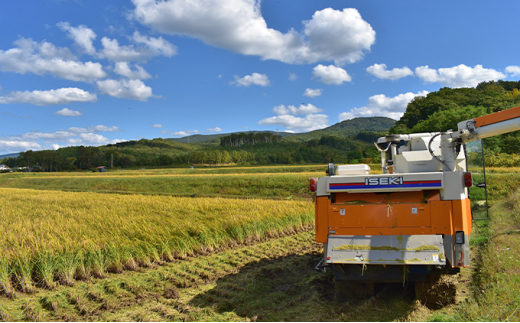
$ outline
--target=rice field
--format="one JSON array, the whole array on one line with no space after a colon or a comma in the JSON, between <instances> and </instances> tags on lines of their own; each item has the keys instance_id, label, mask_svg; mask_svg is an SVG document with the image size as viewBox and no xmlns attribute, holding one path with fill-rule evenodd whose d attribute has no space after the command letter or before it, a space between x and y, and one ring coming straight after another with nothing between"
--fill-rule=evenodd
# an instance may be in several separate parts
<instances>
[{"instance_id":1,"label":"rice field","mask_svg":"<svg viewBox=\"0 0 520 323\"><path fill-rule=\"evenodd\" d=\"M133 270L197 253L202 253L243 243L303 230L313 225L312 201L245 200L218 198L186 198L178 197L67 192L0 188L2 199L0 207L0 291L7 295L13 295L15 289L29 293L33 291L35 285L52 289L59 283L72 286L75 279L86 279L90 277L103 277L106 272L120 272L125 269Z\"/></svg>"},{"instance_id":2,"label":"rice field","mask_svg":"<svg viewBox=\"0 0 520 323\"><path fill-rule=\"evenodd\" d=\"M77 280L92 277L103 277L105 273L136 269L188 256L231 247L235 245L304 230L313 227L313 206L308 189L308 178L326 175L314 166L278 167L233 168L237 173L228 174L219 169L179 170L154 169L145 173L138 171L99 173L42 173L0 174L0 195L2 199L0 206L0 294L13 295L15 290L31 293L36 286L53 289L57 284L72 285ZM501 173L490 171L488 175L488 194L491 199L503 198L520 187L519 173ZM196 171L189 175L181 172ZM380 171L373 166L373 173ZM201 171L214 171L206 174Z\"/></svg>"},{"instance_id":3,"label":"rice field","mask_svg":"<svg viewBox=\"0 0 520 323\"><path fill-rule=\"evenodd\" d=\"M157 194L180 196L217 196L251 198L293 198L308 199L310 196L308 188L308 181L310 177L324 176L324 172L306 172L302 173L289 173L275 174L269 173L247 174L204 174L182 175L133 175L117 176L112 173L95 176L24 176L7 179L0 182L0 187L9 188L26 188L44 190L80 191L87 192Z\"/></svg>"}]
</instances>

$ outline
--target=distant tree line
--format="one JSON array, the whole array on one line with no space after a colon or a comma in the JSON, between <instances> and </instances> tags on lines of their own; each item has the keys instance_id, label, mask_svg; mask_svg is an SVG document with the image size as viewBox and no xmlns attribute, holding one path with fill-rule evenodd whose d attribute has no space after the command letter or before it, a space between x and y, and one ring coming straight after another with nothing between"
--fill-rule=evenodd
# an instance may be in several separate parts
<instances>
[{"instance_id":1,"label":"distant tree line","mask_svg":"<svg viewBox=\"0 0 520 323\"><path fill-rule=\"evenodd\" d=\"M248 132L246 133L234 133L220 138L220 146L239 147L243 145L253 145L261 143L267 144L280 143L283 137L269 132Z\"/></svg>"},{"instance_id":2,"label":"distant tree line","mask_svg":"<svg viewBox=\"0 0 520 323\"><path fill-rule=\"evenodd\" d=\"M57 150L29 151L23 152L16 158L5 158L0 162L12 167L28 167L33 171L69 171L94 169L99 166L105 166L109 168L113 164L114 168L121 168L155 166L167 166L171 167L198 164L226 164L233 163L247 165L291 164L306 163L326 163L331 162L340 163L377 162L379 158L379 154L373 145L355 137L345 138L340 138L333 136L325 136L318 140L298 143L288 143L280 142L280 136L269 133L256 133L255 144L243 144L239 147L231 146L202 146L184 144L162 139L132 141L96 147L89 147L81 146L61 148ZM381 135L373 133L367 133L358 136L364 139ZM244 141L251 140L244 136Z\"/></svg>"}]
</instances>

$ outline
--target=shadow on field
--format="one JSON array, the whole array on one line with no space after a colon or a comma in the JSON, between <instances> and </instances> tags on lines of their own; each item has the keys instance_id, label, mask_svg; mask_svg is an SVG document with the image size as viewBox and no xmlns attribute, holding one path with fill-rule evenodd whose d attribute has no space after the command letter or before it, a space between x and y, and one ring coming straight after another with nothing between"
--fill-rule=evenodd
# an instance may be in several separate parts
<instances>
[{"instance_id":1,"label":"shadow on field","mask_svg":"<svg viewBox=\"0 0 520 323\"><path fill-rule=\"evenodd\" d=\"M257 262L252 262L241 268L237 273L228 275L216 281L216 287L202 294L198 295L190 301L190 305L202 308L210 308L218 313L233 312L242 317L256 321L329 321L333 320L354 321L403 321L415 309L415 301L409 292L409 288L403 288L402 284L391 284L379 286L378 291L374 296L359 297L359 293L354 297L345 283L336 284L333 273L318 273L314 269L321 255L316 254L307 254L305 255L294 255L272 259L264 259Z\"/></svg>"}]
</instances>

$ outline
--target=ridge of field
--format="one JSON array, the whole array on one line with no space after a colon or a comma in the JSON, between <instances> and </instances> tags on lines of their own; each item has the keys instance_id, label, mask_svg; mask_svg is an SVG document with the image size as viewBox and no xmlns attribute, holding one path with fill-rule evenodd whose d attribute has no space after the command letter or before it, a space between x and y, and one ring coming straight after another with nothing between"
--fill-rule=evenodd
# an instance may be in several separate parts
<instances>
[{"instance_id":1,"label":"ridge of field","mask_svg":"<svg viewBox=\"0 0 520 323\"><path fill-rule=\"evenodd\" d=\"M489 220L473 221L473 230L470 236L471 260L470 274L467 284L467 297L464 302L434 311L430 311L424 308L418 311L418 321L451 322L486 322L501 321L520 322L520 251L518 247L520 243L520 190L511 190L507 197L492 201L493 206L489 209Z\"/></svg>"},{"instance_id":2,"label":"ridge of field","mask_svg":"<svg viewBox=\"0 0 520 323\"><path fill-rule=\"evenodd\" d=\"M284 166L280 167L247 167L233 168L236 173L227 173L231 170L227 168L205 169L170 169L98 173L88 172L66 173L26 173L0 174L0 187L87 192L145 194L206 197L214 196L244 198L295 199L309 199L311 195L308 188L308 181L310 177L321 177L326 175L324 170L325 166ZM487 168L487 192L490 199L504 198L520 187L520 173L515 172L518 168L507 169L508 173L499 173L505 168ZM474 187L471 190L471 195L475 200L485 200L484 190ZM474 172L474 183L482 182L483 178L481 174ZM372 165L372 174L381 174L376 165ZM195 171L190 174L184 172Z\"/></svg>"},{"instance_id":3,"label":"ridge of field","mask_svg":"<svg viewBox=\"0 0 520 323\"><path fill-rule=\"evenodd\" d=\"M23 188L43 190L51 190L114 193L130 193L163 195L208 197L209 196L252 198L267 198L278 199L283 198L310 199L311 195L308 188L308 181L310 177L317 177L324 173L286 173L220 174L167 175L127 176L59 176L55 177L45 176L26 176L6 179L0 183L1 188Z\"/></svg>"},{"instance_id":4,"label":"ridge of field","mask_svg":"<svg viewBox=\"0 0 520 323\"><path fill-rule=\"evenodd\" d=\"M29 177L45 177L76 176L136 176L159 175L181 175L204 174L244 174L267 173L291 173L314 172L321 172L325 173L327 166L318 164L317 165L267 166L243 166L239 167L233 166L197 166L193 169L187 168L152 168L133 170L112 170L108 169L106 173L101 173L97 171L51 172L32 172L0 173L0 181L3 178ZM381 168L378 163L375 168Z\"/></svg>"}]
</instances>

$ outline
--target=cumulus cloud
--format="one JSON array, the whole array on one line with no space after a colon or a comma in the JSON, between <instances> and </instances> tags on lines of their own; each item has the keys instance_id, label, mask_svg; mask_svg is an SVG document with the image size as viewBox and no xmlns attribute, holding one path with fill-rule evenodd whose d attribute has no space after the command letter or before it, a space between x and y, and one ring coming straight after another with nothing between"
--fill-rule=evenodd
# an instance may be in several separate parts
<instances>
[{"instance_id":1,"label":"cumulus cloud","mask_svg":"<svg viewBox=\"0 0 520 323\"><path fill-rule=\"evenodd\" d=\"M146 61L155 56L163 56L170 57L176 54L176 47L161 37L157 38L144 36L137 31L132 35L132 40L137 44L142 46L134 46L134 44L126 45L119 45L118 39L111 39L107 37L103 37L101 41L103 48L98 52L97 56L100 58L105 58L114 61L124 62L139 61Z\"/></svg>"},{"instance_id":2,"label":"cumulus cloud","mask_svg":"<svg viewBox=\"0 0 520 323\"><path fill-rule=\"evenodd\" d=\"M162 125L160 124L155 124L151 127L156 128L162 128Z\"/></svg>"},{"instance_id":3,"label":"cumulus cloud","mask_svg":"<svg viewBox=\"0 0 520 323\"><path fill-rule=\"evenodd\" d=\"M85 146L92 145L99 145L114 144L119 142L126 141L127 140L121 139L109 139L101 135L92 133L80 133L77 138L71 138L67 140L68 145L69 144L76 145L81 145Z\"/></svg>"},{"instance_id":4,"label":"cumulus cloud","mask_svg":"<svg viewBox=\"0 0 520 323\"><path fill-rule=\"evenodd\" d=\"M137 70L132 70L127 62L117 62L116 64L115 62L114 72L119 75L126 77L130 79L146 79L151 78L151 76L144 68L137 64L133 64L136 69Z\"/></svg>"},{"instance_id":5,"label":"cumulus cloud","mask_svg":"<svg viewBox=\"0 0 520 323\"><path fill-rule=\"evenodd\" d=\"M366 106L359 108L354 108L349 112L343 112L338 116L341 121L358 117L385 116L397 120L404 114L408 103L418 96L425 96L430 92L426 91L422 91L415 94L410 92L393 97L388 97L383 94L374 95L370 97Z\"/></svg>"},{"instance_id":6,"label":"cumulus cloud","mask_svg":"<svg viewBox=\"0 0 520 323\"><path fill-rule=\"evenodd\" d=\"M190 135L199 133L199 131L197 130L191 130L181 131L173 132L165 130L164 130L160 132L164 134L169 134L175 136L190 136Z\"/></svg>"},{"instance_id":7,"label":"cumulus cloud","mask_svg":"<svg viewBox=\"0 0 520 323\"><path fill-rule=\"evenodd\" d=\"M209 133L214 132L221 132L222 130L221 128L217 127L213 128L211 128L206 130L206 132L211 132Z\"/></svg>"},{"instance_id":8,"label":"cumulus cloud","mask_svg":"<svg viewBox=\"0 0 520 323\"><path fill-rule=\"evenodd\" d=\"M325 84L331 84L340 85L344 82L351 82L351 77L344 69L332 65L326 66L320 64L313 69L313 79L316 78L321 82Z\"/></svg>"},{"instance_id":9,"label":"cumulus cloud","mask_svg":"<svg viewBox=\"0 0 520 323\"><path fill-rule=\"evenodd\" d=\"M177 54L177 47L172 44L161 37L156 38L154 37L149 37L141 35L138 31L135 31L132 37L135 42L139 44L144 44L153 54L157 56L161 55L163 56L170 57Z\"/></svg>"},{"instance_id":10,"label":"cumulus cloud","mask_svg":"<svg viewBox=\"0 0 520 323\"><path fill-rule=\"evenodd\" d=\"M0 137L0 153L8 153L29 150L56 149L60 147L83 145L85 146L94 145L102 145L124 141L124 139L109 139L102 135L96 134L96 132L115 131L119 131L118 126L110 127L99 125L83 128L70 128L66 130L62 130L51 132L47 132L33 131L19 135L6 137Z\"/></svg>"},{"instance_id":11,"label":"cumulus cloud","mask_svg":"<svg viewBox=\"0 0 520 323\"><path fill-rule=\"evenodd\" d=\"M473 68L463 64L449 68L431 69L426 65L415 68L415 75L426 82L430 82L441 83L446 86L454 88L467 87L474 87L480 83L485 81L496 80L504 78L504 74L493 69L486 69L481 66L483 65L477 65Z\"/></svg>"},{"instance_id":12,"label":"cumulus cloud","mask_svg":"<svg viewBox=\"0 0 520 323\"><path fill-rule=\"evenodd\" d=\"M53 114L57 115L71 117L79 117L83 115L84 114L79 111L71 110L67 108L65 108L63 109L58 111Z\"/></svg>"},{"instance_id":13,"label":"cumulus cloud","mask_svg":"<svg viewBox=\"0 0 520 323\"><path fill-rule=\"evenodd\" d=\"M298 32L292 29L285 33L267 27L267 23L261 15L260 0L231 0L227 1L211 0L182 0L174 1L132 0L135 6L133 17L142 24L164 33L176 35L185 35L199 39L206 44L242 54L260 56L263 60L271 59L289 63L311 63L323 60L331 60L340 65L357 61L363 58L364 52L369 50L375 39L375 30L364 20L356 9L335 10L328 8L315 12L311 19L303 22L303 32Z\"/></svg>"},{"instance_id":14,"label":"cumulus cloud","mask_svg":"<svg viewBox=\"0 0 520 323\"><path fill-rule=\"evenodd\" d=\"M67 48L59 48L48 42L37 43L29 39L21 38L13 43L17 46L6 51L0 50L0 70L7 72L13 72L21 74L31 73L39 75L49 74L55 77L75 81L91 81L107 77L100 63L86 62L77 61Z\"/></svg>"},{"instance_id":15,"label":"cumulus cloud","mask_svg":"<svg viewBox=\"0 0 520 323\"><path fill-rule=\"evenodd\" d=\"M295 73L289 73L289 80L293 81L297 79L297 74Z\"/></svg>"},{"instance_id":16,"label":"cumulus cloud","mask_svg":"<svg viewBox=\"0 0 520 323\"><path fill-rule=\"evenodd\" d=\"M312 98L318 97L322 95L322 89L313 89L307 88L304 93L303 96L306 96Z\"/></svg>"},{"instance_id":17,"label":"cumulus cloud","mask_svg":"<svg viewBox=\"0 0 520 323\"><path fill-rule=\"evenodd\" d=\"M106 79L108 80L98 81L96 83L99 90L102 94L106 94L114 97L127 99L131 99L143 101L147 101L149 97L153 96L151 87L147 86L140 80L120 80Z\"/></svg>"},{"instance_id":18,"label":"cumulus cloud","mask_svg":"<svg viewBox=\"0 0 520 323\"><path fill-rule=\"evenodd\" d=\"M509 66L505 68L506 73L511 74L511 76L515 77L520 76L520 67L518 66Z\"/></svg>"},{"instance_id":19,"label":"cumulus cloud","mask_svg":"<svg viewBox=\"0 0 520 323\"><path fill-rule=\"evenodd\" d=\"M253 73L252 75L247 75L242 78L239 78L239 77L235 75L235 81L230 83L235 85L238 86L243 86L248 87L251 85L259 85L264 87L270 85L270 82L266 74Z\"/></svg>"},{"instance_id":20,"label":"cumulus cloud","mask_svg":"<svg viewBox=\"0 0 520 323\"><path fill-rule=\"evenodd\" d=\"M412 75L415 73L407 67L399 68L395 68L391 70L387 70L386 64L375 64L367 68L367 72L381 79L389 79L394 80L408 76Z\"/></svg>"},{"instance_id":21,"label":"cumulus cloud","mask_svg":"<svg viewBox=\"0 0 520 323\"><path fill-rule=\"evenodd\" d=\"M285 127L289 130L297 132L311 131L324 128L328 126L328 116L323 114L307 114L304 118L286 114L272 117L264 119L258 122L258 124L265 125L280 125Z\"/></svg>"},{"instance_id":22,"label":"cumulus cloud","mask_svg":"<svg viewBox=\"0 0 520 323\"><path fill-rule=\"evenodd\" d=\"M68 129L68 132L75 133L89 133L94 132L92 133L103 132L117 132L121 131L117 126L107 127L109 126L102 125L98 125L96 126L92 126L85 128L76 127L72 127Z\"/></svg>"},{"instance_id":23,"label":"cumulus cloud","mask_svg":"<svg viewBox=\"0 0 520 323\"><path fill-rule=\"evenodd\" d=\"M42 146L36 142L19 140L11 140L8 138L0 138L0 153L4 154L17 152L29 150L41 150Z\"/></svg>"},{"instance_id":24,"label":"cumulus cloud","mask_svg":"<svg viewBox=\"0 0 520 323\"><path fill-rule=\"evenodd\" d=\"M187 136L192 135L189 132L185 131L180 131L176 132L169 132L169 134L176 136Z\"/></svg>"},{"instance_id":25,"label":"cumulus cloud","mask_svg":"<svg viewBox=\"0 0 520 323\"><path fill-rule=\"evenodd\" d=\"M75 41L75 43L83 49L87 54L92 55L96 54L96 50L94 47L92 42L96 38L96 34L89 28L84 25L81 25L77 27L73 27L67 22L61 22L56 25L64 31L68 32L68 36Z\"/></svg>"},{"instance_id":26,"label":"cumulus cloud","mask_svg":"<svg viewBox=\"0 0 520 323\"><path fill-rule=\"evenodd\" d=\"M93 45L93 41L97 36L93 30L84 25L73 27L67 22L61 22L56 25L64 31L68 33L69 38L73 39L76 44L85 52L90 55L94 55L99 58L105 58L114 61L123 61L127 62L134 61L145 61L155 56L161 56L171 57L177 53L177 47L161 37L152 37L141 35L137 30L129 39L137 45L132 44L128 45L119 45L118 39L111 39L107 37L102 37L101 42L103 47L98 53ZM114 27L110 25L109 31L113 31Z\"/></svg>"},{"instance_id":27,"label":"cumulus cloud","mask_svg":"<svg viewBox=\"0 0 520 323\"><path fill-rule=\"evenodd\" d=\"M5 96L0 96L0 103L6 104L13 103L24 103L38 105L40 106L66 104L73 102L91 102L97 100L97 96L81 89L77 88L62 88L60 89L45 91L38 91L12 92Z\"/></svg>"},{"instance_id":28,"label":"cumulus cloud","mask_svg":"<svg viewBox=\"0 0 520 323\"><path fill-rule=\"evenodd\" d=\"M104 58L115 61L142 61L146 60L142 51L137 51L134 47L130 45L120 46L117 39L111 39L107 37L102 37L101 42L103 47L100 51L99 56L100 58Z\"/></svg>"},{"instance_id":29,"label":"cumulus cloud","mask_svg":"<svg viewBox=\"0 0 520 323\"><path fill-rule=\"evenodd\" d=\"M320 109L315 106L311 104L302 104L298 107L291 105L290 104L287 108L285 105L274 106L273 111L274 113L280 115L286 115L290 114L293 115L312 114L322 112L325 110Z\"/></svg>"}]
</instances>

